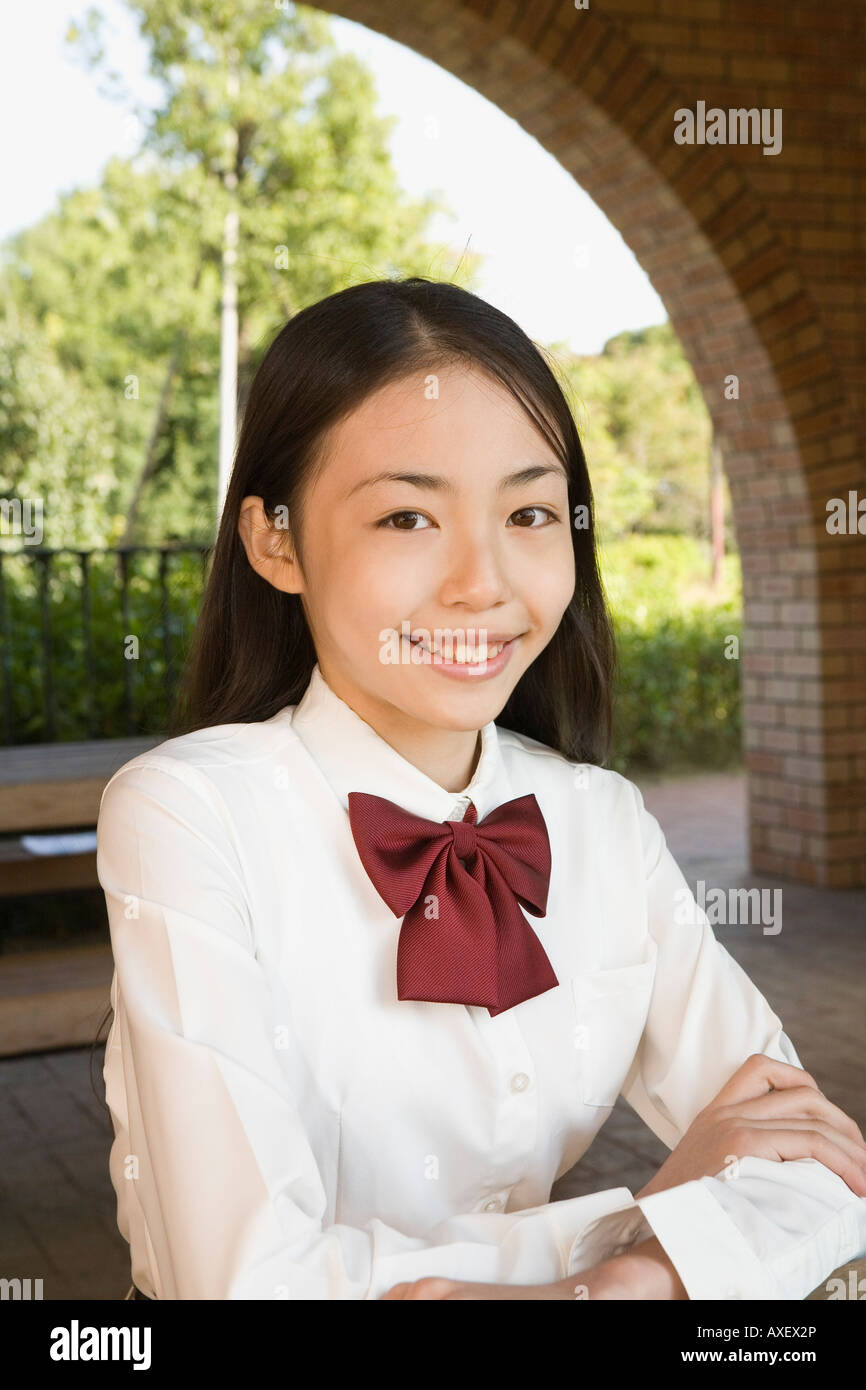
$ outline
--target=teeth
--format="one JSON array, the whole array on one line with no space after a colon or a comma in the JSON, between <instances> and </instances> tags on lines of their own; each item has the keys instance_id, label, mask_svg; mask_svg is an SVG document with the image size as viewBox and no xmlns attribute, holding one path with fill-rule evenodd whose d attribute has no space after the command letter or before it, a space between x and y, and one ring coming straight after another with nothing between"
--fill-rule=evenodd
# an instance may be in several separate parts
<instances>
[{"instance_id":1,"label":"teeth","mask_svg":"<svg viewBox=\"0 0 866 1390\"><path fill-rule=\"evenodd\" d=\"M463 657L459 655L459 644L454 642L452 652L449 659L458 664L478 664L483 660L495 658L507 643L501 642L487 646L483 643L475 649L465 644ZM418 646L433 656L441 655L442 649L438 647L432 649L419 639L410 639L413 645Z\"/></svg>"}]
</instances>

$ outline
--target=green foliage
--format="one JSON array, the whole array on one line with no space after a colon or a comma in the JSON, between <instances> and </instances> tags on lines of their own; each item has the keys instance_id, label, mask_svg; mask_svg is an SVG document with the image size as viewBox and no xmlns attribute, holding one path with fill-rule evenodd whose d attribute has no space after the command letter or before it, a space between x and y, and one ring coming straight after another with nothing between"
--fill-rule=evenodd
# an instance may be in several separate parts
<instances>
[{"instance_id":1,"label":"green foliage","mask_svg":"<svg viewBox=\"0 0 866 1390\"><path fill-rule=\"evenodd\" d=\"M33 552L2 556L8 639L5 653L11 676L11 742L17 744L158 733L163 729L201 599L205 561L197 550L178 551L167 558L164 589L160 579L159 555L151 551L128 554L125 584L123 562L115 552L93 552L88 555L86 584L78 556L64 553L52 556L43 593L44 564Z\"/></svg>"},{"instance_id":2,"label":"green foliage","mask_svg":"<svg viewBox=\"0 0 866 1390\"><path fill-rule=\"evenodd\" d=\"M716 596L701 578L702 545L683 537L635 537L609 546L603 556L603 573L617 635L619 668L615 688L614 747L610 765L623 772L632 765L655 767L691 762L703 766L725 766L739 759L740 743L738 662L725 656L726 640L741 631L736 557L731 557L728 587ZM94 554L89 558L90 664L85 650L81 572L77 559L64 555L53 558L47 612L55 713L54 737L62 740L161 733L200 602L205 561L198 552L176 551L167 561L166 604L160 583L159 556L149 552L133 554L128 561L127 603L124 613L122 571L115 553ZM14 696L14 742L40 742L50 739L44 694L43 636L45 629L39 570L31 555L3 559Z\"/></svg>"},{"instance_id":3,"label":"green foliage","mask_svg":"<svg viewBox=\"0 0 866 1390\"><path fill-rule=\"evenodd\" d=\"M115 483L112 465L115 441L110 419L103 410L105 392L82 392L75 373L65 367L49 344L45 343L32 316L8 304L6 314L0 317L0 495L11 501L42 500L43 542L57 544L97 545L104 531L100 518ZM22 544L21 536L3 534L2 549L17 548Z\"/></svg>"},{"instance_id":4,"label":"green foliage","mask_svg":"<svg viewBox=\"0 0 866 1390\"><path fill-rule=\"evenodd\" d=\"M741 619L726 612L694 611L685 615L674 615L656 622L649 631L644 625L620 621L616 623L619 672L615 690L613 748L610 765L623 773L632 766L661 769L687 765L720 768L737 764L741 755L741 733L738 661L724 656L731 635L741 636Z\"/></svg>"},{"instance_id":5,"label":"green foliage","mask_svg":"<svg viewBox=\"0 0 866 1390\"><path fill-rule=\"evenodd\" d=\"M598 543L599 562L608 602L615 615L627 620L654 622L674 611L721 607L738 614L742 609L742 586L739 554L735 551L725 554L719 590L713 589L711 556L709 544L686 535L637 534Z\"/></svg>"},{"instance_id":6,"label":"green foliage","mask_svg":"<svg viewBox=\"0 0 866 1390\"><path fill-rule=\"evenodd\" d=\"M44 511L46 545L118 544L133 514L135 542L157 544L174 539L213 541L215 522L219 417L220 311L224 225L229 209L238 214L239 401L241 405L265 348L282 324L303 307L353 283L395 274L441 274L469 284L479 260L425 239L425 229L440 200L408 198L399 187L386 142L392 119L378 116L375 82L357 58L336 51L325 14L301 6L203 0L179 6L164 0L129 0L164 94L156 110L141 112L142 146L137 158L109 160L100 187L63 194L54 212L8 242L0 287L9 341L26 336L33 364L42 356L57 376L57 415L73 395L91 403L99 424L99 468L75 442L84 427L48 451L35 434L20 441L3 483L34 489L45 475L69 467L78 504L71 510L58 495ZM90 68L103 70L100 12L91 10L68 36ZM0 420L0 458L21 433L18 414L33 409L23 385ZM138 509L135 498L152 442L154 463ZM75 470L87 468L88 486L82 487ZM94 473L107 481L89 489Z\"/></svg>"},{"instance_id":7,"label":"green foliage","mask_svg":"<svg viewBox=\"0 0 866 1390\"><path fill-rule=\"evenodd\" d=\"M308 304L351 283L390 274L442 274L471 285L479 258L457 257L423 237L435 199L410 200L400 190L386 145L393 118L378 115L375 82L355 56L336 51L326 15L302 6L204 0L178 7L166 0L129 0L162 92L155 110L139 110L143 144L137 158L109 160L100 187L63 194L54 212L8 242L1 284L7 343L26 339L26 377L58 376L39 384L35 406L24 382L7 397L0 422L4 490L40 489L46 477L55 481L45 512L46 544L118 544L126 535L142 543L213 539L215 521L221 280L225 216L231 208L238 213L239 400L241 405L266 345L286 319ZM577 416L590 466L601 536L615 538L637 530L707 535L709 418L693 375L670 324L617 334L594 358L577 356L559 346L548 350ZM69 32L70 43L90 69L105 76L101 15L93 8ZM57 431L50 441L21 429L18 415L63 415L74 397L91 405L92 422ZM69 470L71 507L59 489L64 465ZM14 365L0 359L4 381Z\"/></svg>"},{"instance_id":8,"label":"green foliage","mask_svg":"<svg viewBox=\"0 0 866 1390\"><path fill-rule=\"evenodd\" d=\"M618 672L615 684L613 748L610 765L624 773L629 767L656 768L680 766L725 767L738 763L741 756L740 685L739 661L729 653L738 652L742 634L741 578L738 555L726 556L722 582L718 593L711 588L708 547L686 536L634 536L607 545L600 550L602 575L617 635Z\"/></svg>"},{"instance_id":9,"label":"green foliage","mask_svg":"<svg viewBox=\"0 0 866 1390\"><path fill-rule=\"evenodd\" d=\"M709 452L712 435L711 422L696 379L669 322L614 336L597 356L576 356L559 344L550 349L553 368L571 404L589 466L601 537L614 538L636 531L665 533L678 532L703 538L709 535ZM730 499L726 492L726 514L730 522Z\"/></svg>"}]
</instances>

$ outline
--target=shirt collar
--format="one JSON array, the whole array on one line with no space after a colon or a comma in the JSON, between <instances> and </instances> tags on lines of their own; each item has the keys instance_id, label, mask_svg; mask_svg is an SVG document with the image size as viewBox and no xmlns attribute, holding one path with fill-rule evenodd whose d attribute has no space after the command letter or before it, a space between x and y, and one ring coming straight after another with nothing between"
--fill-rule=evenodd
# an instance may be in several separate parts
<instances>
[{"instance_id":1,"label":"shirt collar","mask_svg":"<svg viewBox=\"0 0 866 1390\"><path fill-rule=\"evenodd\" d=\"M327 684L316 662L306 692L291 712L291 724L345 808L348 812L348 792L357 791L384 797L412 813L438 822L462 818L470 798L476 808L478 821L513 795L503 761L495 722L491 720L481 730L481 751L474 774L465 788L458 792L446 790L396 751Z\"/></svg>"}]
</instances>

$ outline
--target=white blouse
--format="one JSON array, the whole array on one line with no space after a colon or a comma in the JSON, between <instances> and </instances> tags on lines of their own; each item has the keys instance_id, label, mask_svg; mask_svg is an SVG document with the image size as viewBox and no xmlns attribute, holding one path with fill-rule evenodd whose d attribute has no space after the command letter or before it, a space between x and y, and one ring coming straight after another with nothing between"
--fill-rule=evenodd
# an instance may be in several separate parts
<instances>
[{"instance_id":1,"label":"white blouse","mask_svg":"<svg viewBox=\"0 0 866 1390\"><path fill-rule=\"evenodd\" d=\"M115 968L104 1076L115 1136L109 1159L120 1231L130 1246L133 1281L156 1299L377 1299L396 1283L436 1274L460 1280L536 1284L560 1280L656 1234L692 1298L802 1299L840 1264L866 1254L866 1202L818 1160L742 1159L737 1178L705 1177L636 1201L626 1186L550 1203L550 1186L586 1152L620 1093L664 1144L675 1147L696 1114L752 1052L802 1065L776 1014L715 936L634 784L614 771L572 763L543 744L488 722L475 775L462 793L449 792L407 761L330 689L316 665L303 699L263 722L221 725L171 739L125 763L106 784L98 821L98 876L106 896ZM549 830L552 870L546 917L527 916L550 960L560 985L492 1018L484 1007L396 999L396 955L400 924L367 877L349 829L347 792L372 792L433 821L461 818L471 796L480 819L507 799L534 792Z\"/></svg>"}]
</instances>

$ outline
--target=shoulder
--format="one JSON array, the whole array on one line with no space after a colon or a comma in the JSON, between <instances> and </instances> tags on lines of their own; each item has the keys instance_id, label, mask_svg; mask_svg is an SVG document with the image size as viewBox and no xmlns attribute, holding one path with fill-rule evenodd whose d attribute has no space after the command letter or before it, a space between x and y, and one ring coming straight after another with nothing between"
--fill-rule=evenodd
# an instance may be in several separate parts
<instances>
[{"instance_id":1,"label":"shoulder","mask_svg":"<svg viewBox=\"0 0 866 1390\"><path fill-rule=\"evenodd\" d=\"M170 795L172 783L180 796L185 792L218 804L241 783L263 776L272 776L275 763L296 757L300 742L291 725L291 707L287 707L267 721L214 725L167 739L123 763L107 781L102 794L103 803L111 788L112 798L121 785L128 792L160 787L162 795Z\"/></svg>"},{"instance_id":2,"label":"shoulder","mask_svg":"<svg viewBox=\"0 0 866 1390\"><path fill-rule=\"evenodd\" d=\"M518 774L522 781L529 777L564 794L590 792L590 799L596 804L614 804L619 801L632 801L641 795L636 785L617 771L594 764L578 762L567 758L557 750L526 735L504 728L497 728L503 758L510 772Z\"/></svg>"},{"instance_id":3,"label":"shoulder","mask_svg":"<svg viewBox=\"0 0 866 1390\"><path fill-rule=\"evenodd\" d=\"M572 812L592 827L594 833L608 839L614 839L624 848L629 841L640 847L647 870L652 868L664 846L664 838L657 820L647 809L639 786L625 775L611 768L570 760L557 750L524 734L497 726L500 749L511 780L520 790L532 790L562 813Z\"/></svg>"}]
</instances>

